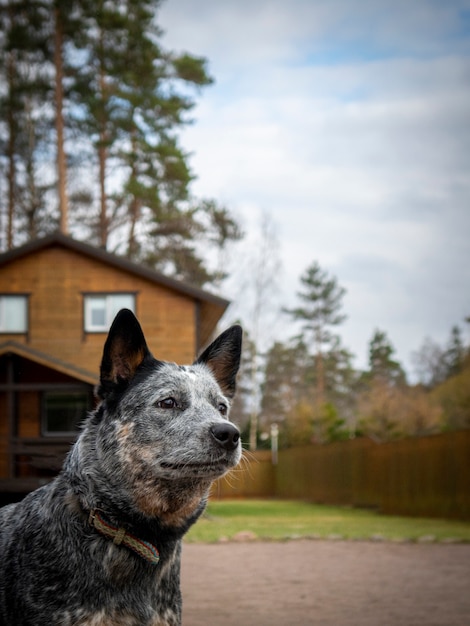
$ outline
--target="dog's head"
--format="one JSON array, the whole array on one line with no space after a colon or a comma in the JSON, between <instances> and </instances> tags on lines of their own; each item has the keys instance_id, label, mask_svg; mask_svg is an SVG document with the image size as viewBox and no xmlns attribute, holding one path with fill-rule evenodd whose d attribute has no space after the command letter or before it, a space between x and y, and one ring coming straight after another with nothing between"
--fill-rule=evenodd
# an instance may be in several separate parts
<instances>
[{"instance_id":1,"label":"dog's head","mask_svg":"<svg viewBox=\"0 0 470 626\"><path fill-rule=\"evenodd\" d=\"M149 351L140 325L132 312L123 309L114 320L104 348L98 394L103 402L98 412L110 427L105 430L114 434L102 445L114 448L113 454L118 457L120 467L148 485L164 481L194 482L212 480L224 474L239 462L241 455L240 432L228 419L231 400L234 396L241 351L242 331L240 326L233 326L219 336L191 366L181 366L155 359Z\"/></svg>"}]
</instances>

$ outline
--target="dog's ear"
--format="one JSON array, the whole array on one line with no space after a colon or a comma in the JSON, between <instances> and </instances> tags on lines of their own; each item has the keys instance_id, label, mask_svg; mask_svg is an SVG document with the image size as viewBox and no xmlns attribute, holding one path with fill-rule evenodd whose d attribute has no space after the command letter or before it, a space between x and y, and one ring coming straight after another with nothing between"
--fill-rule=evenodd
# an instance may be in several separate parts
<instances>
[{"instance_id":1,"label":"dog's ear","mask_svg":"<svg viewBox=\"0 0 470 626\"><path fill-rule=\"evenodd\" d=\"M238 371L240 362L242 341L242 328L238 325L234 325L222 333L199 357L196 362L205 364L211 369L216 379L224 394L230 398L235 394L236 384L236 375Z\"/></svg>"},{"instance_id":2,"label":"dog's ear","mask_svg":"<svg viewBox=\"0 0 470 626\"><path fill-rule=\"evenodd\" d=\"M100 371L100 385L98 391L100 397L105 398L109 392L116 389L116 386L123 389L133 377L138 367L150 354L141 327L134 314L129 309L122 309L116 316L111 326L104 348Z\"/></svg>"}]
</instances>

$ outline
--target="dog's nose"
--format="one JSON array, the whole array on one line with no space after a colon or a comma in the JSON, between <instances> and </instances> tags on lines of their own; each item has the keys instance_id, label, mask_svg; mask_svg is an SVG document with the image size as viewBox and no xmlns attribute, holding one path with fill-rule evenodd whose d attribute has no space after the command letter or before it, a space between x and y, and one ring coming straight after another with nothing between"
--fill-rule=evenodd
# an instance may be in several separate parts
<instances>
[{"instance_id":1,"label":"dog's nose","mask_svg":"<svg viewBox=\"0 0 470 626\"><path fill-rule=\"evenodd\" d=\"M209 429L212 435L220 446L229 451L235 450L237 448L240 437L239 430L232 424L228 422L220 423L214 425Z\"/></svg>"}]
</instances>

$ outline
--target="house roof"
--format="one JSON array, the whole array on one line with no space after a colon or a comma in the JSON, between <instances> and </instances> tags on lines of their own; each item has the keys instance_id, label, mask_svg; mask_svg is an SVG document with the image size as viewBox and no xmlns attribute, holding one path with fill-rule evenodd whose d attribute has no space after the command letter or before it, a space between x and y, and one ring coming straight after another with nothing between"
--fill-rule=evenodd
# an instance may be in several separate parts
<instances>
[{"instance_id":1,"label":"house roof","mask_svg":"<svg viewBox=\"0 0 470 626\"><path fill-rule=\"evenodd\" d=\"M75 366L37 350L14 341L9 340L0 344L0 356L11 353L34 362L40 365L48 367L81 381L93 385L97 385L97 374Z\"/></svg>"},{"instance_id":2,"label":"house roof","mask_svg":"<svg viewBox=\"0 0 470 626\"><path fill-rule=\"evenodd\" d=\"M201 349L209 340L218 322L230 303L229 301L204 290L167 276L144 265L137 264L115 254L72 238L59 232L33 240L19 247L0 254L0 267L13 261L51 247L63 247L97 260L121 270L146 279L154 283L168 288L195 300L199 305L198 310L197 331L198 335L197 344L197 350Z\"/></svg>"}]
</instances>

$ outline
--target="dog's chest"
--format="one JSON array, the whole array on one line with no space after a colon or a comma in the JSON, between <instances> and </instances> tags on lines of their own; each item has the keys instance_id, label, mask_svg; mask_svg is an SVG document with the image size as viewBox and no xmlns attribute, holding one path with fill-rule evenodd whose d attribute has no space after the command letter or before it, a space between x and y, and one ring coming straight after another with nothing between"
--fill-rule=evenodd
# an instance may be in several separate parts
<instances>
[{"instance_id":1,"label":"dog's chest","mask_svg":"<svg viewBox=\"0 0 470 626\"><path fill-rule=\"evenodd\" d=\"M109 557L103 560L102 578L96 577L97 581L96 589L90 593L88 597L76 597L77 603L73 609L70 603L68 609L57 611L50 622L55 626L181 626L181 596L179 586L179 564L164 561L146 572L134 570L132 566L128 567L126 574L123 565L127 559L113 558L110 553L119 550L110 544ZM63 600L62 605L67 605Z\"/></svg>"},{"instance_id":2,"label":"dog's chest","mask_svg":"<svg viewBox=\"0 0 470 626\"><path fill-rule=\"evenodd\" d=\"M81 611L74 614L67 612L56 616L56 623L65 626L150 626L180 626L180 618L172 609L167 609L162 613L150 615L145 621L142 621L142 616L138 616L125 612L120 612L116 611L108 612L104 610L88 613Z\"/></svg>"}]
</instances>

